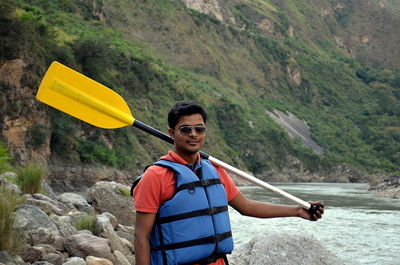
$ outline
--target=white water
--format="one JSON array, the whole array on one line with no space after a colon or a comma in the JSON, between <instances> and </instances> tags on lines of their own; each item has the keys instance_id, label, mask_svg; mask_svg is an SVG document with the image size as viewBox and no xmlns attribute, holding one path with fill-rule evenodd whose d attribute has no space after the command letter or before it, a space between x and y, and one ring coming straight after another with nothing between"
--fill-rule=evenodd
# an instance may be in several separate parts
<instances>
[{"instance_id":1,"label":"white water","mask_svg":"<svg viewBox=\"0 0 400 265\"><path fill-rule=\"evenodd\" d=\"M378 265L400 265L400 200L379 197L363 189L364 184L318 183L292 183L288 184L276 183L274 185L294 195L307 201L312 200L318 200L324 202L326 207L323 219L316 222L312 222L298 218L287 218L261 219L245 217L230 208L233 236L237 247L242 246L257 234L266 233L270 231L303 231L315 237L328 249L349 265L373 264ZM242 193L249 198L272 203L287 204L292 204L270 192L257 187L239 187Z\"/></svg>"}]
</instances>

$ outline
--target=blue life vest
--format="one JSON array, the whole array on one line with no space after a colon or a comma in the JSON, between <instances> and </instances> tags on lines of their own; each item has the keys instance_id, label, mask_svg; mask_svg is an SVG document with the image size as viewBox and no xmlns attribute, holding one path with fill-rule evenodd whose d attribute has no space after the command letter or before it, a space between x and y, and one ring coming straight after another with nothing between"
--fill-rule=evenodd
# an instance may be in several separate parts
<instances>
[{"instance_id":1,"label":"blue life vest","mask_svg":"<svg viewBox=\"0 0 400 265\"><path fill-rule=\"evenodd\" d=\"M229 253L233 250L233 243L228 212L228 203L225 189L216 170L210 162L205 159L201 159L201 178L198 177L191 169L184 165L166 160L160 160L154 164L174 170L176 182L175 193L173 197L160 206L151 235L150 245L151 247L151 264L154 265L196 264L206 264L211 263Z\"/></svg>"}]
</instances>

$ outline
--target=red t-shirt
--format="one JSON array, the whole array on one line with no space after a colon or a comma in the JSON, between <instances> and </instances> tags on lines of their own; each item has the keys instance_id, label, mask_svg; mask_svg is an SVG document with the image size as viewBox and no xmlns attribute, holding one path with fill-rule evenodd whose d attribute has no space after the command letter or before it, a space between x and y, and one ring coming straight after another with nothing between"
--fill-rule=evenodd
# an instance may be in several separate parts
<instances>
[{"instance_id":1,"label":"red t-shirt","mask_svg":"<svg viewBox=\"0 0 400 265\"><path fill-rule=\"evenodd\" d=\"M150 166L145 172L142 178L134 190L134 203L136 211L150 213L157 213L160 206L167 200L171 199L174 193L175 185L175 181L174 172L168 168L157 166ZM218 166L213 164L218 173L226 191L228 201L230 201L236 197L239 191L225 170ZM169 151L167 155L161 158L187 165L187 162L173 151ZM222 258L209 265L221 265L225 264ZM197 162L201 159L199 154Z\"/></svg>"}]
</instances>

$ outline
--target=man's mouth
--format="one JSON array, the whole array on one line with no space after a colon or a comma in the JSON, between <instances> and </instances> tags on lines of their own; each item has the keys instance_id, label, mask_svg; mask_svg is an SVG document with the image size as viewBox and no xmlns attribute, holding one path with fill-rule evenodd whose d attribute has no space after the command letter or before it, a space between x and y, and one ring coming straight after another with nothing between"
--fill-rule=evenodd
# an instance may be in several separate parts
<instances>
[{"instance_id":1,"label":"man's mouth","mask_svg":"<svg viewBox=\"0 0 400 265\"><path fill-rule=\"evenodd\" d=\"M201 142L197 140L190 140L185 142L188 144L193 145L199 144L197 143Z\"/></svg>"}]
</instances>

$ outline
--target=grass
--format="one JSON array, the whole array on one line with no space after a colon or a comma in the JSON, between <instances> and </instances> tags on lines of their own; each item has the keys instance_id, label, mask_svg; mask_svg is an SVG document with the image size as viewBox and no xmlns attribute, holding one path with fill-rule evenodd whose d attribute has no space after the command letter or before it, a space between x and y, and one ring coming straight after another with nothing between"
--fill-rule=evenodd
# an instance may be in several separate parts
<instances>
[{"instance_id":1,"label":"grass","mask_svg":"<svg viewBox=\"0 0 400 265\"><path fill-rule=\"evenodd\" d=\"M32 194L39 193L41 190L41 184L43 179L44 181L45 173L46 173L44 167L40 165L31 163L21 167L17 170L17 183L20 187L24 193Z\"/></svg>"},{"instance_id":2,"label":"grass","mask_svg":"<svg viewBox=\"0 0 400 265\"><path fill-rule=\"evenodd\" d=\"M73 224L76 229L79 230L88 230L92 232L93 234L97 234L98 230L97 228L96 217L94 214L89 214L89 215L81 217Z\"/></svg>"},{"instance_id":3,"label":"grass","mask_svg":"<svg viewBox=\"0 0 400 265\"><path fill-rule=\"evenodd\" d=\"M6 171L11 169L10 163L11 159L11 157L8 152L8 150L4 143L0 142L0 174Z\"/></svg>"},{"instance_id":4,"label":"grass","mask_svg":"<svg viewBox=\"0 0 400 265\"><path fill-rule=\"evenodd\" d=\"M23 197L9 190L4 187L0 187L0 250L4 250L10 252L8 253L17 254L21 248L24 242L22 237L17 231L13 230L13 224L15 215L15 211L18 206L23 203Z\"/></svg>"},{"instance_id":5,"label":"grass","mask_svg":"<svg viewBox=\"0 0 400 265\"><path fill-rule=\"evenodd\" d=\"M130 194L130 190L125 188L118 187L117 189L122 195L127 197L131 197Z\"/></svg>"}]
</instances>

